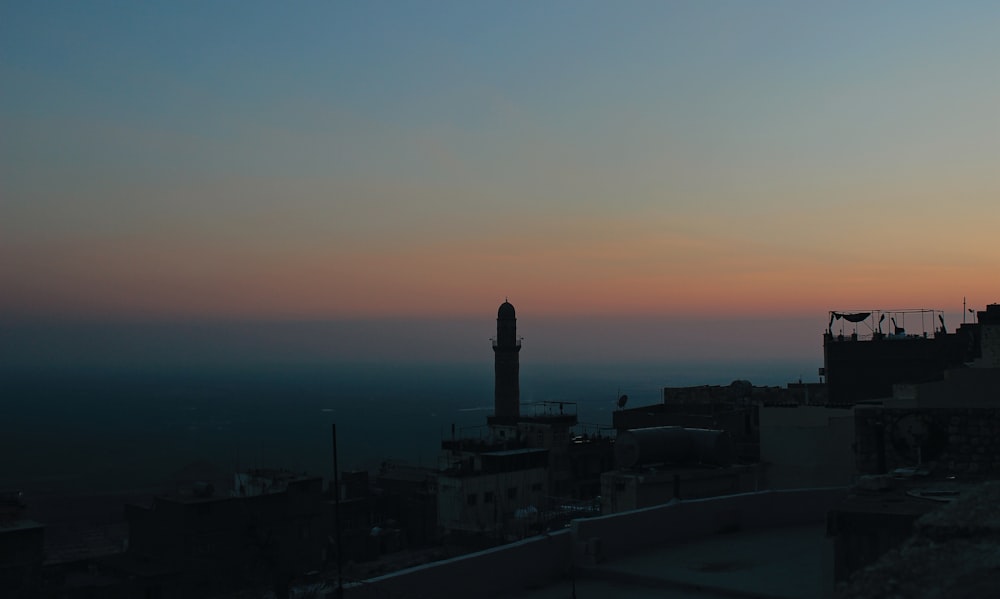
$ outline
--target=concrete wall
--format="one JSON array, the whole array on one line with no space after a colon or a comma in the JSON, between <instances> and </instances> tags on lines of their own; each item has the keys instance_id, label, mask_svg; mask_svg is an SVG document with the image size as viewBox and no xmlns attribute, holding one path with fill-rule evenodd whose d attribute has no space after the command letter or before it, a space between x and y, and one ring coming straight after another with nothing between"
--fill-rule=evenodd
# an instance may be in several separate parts
<instances>
[{"instance_id":1,"label":"concrete wall","mask_svg":"<svg viewBox=\"0 0 1000 599\"><path fill-rule=\"evenodd\" d=\"M851 484L857 475L853 448L854 440L854 409L830 408L818 406L790 406L786 407L760 407L760 433L761 461L765 463L766 487L774 489L784 489L825 486L842 486Z\"/></svg>"},{"instance_id":2,"label":"concrete wall","mask_svg":"<svg viewBox=\"0 0 1000 599\"><path fill-rule=\"evenodd\" d=\"M573 521L571 529L533 538L461 557L425 565L351 585L344 595L349 598L437 598L446 599L472 597L486 598L506 596L518 591L547 584L566 576L573 558L580 564L609 560L669 544L682 542L735 529L761 529L825 521L827 512L846 494L847 488L823 488L751 493L679 502L623 513Z\"/></svg>"},{"instance_id":3,"label":"concrete wall","mask_svg":"<svg viewBox=\"0 0 1000 599\"><path fill-rule=\"evenodd\" d=\"M678 502L601 517L577 520L572 523L577 556L584 560L610 560L667 544L683 542L729 530L776 527L824 521L827 513L836 502L846 494L846 487L768 491Z\"/></svg>"},{"instance_id":4,"label":"concrete wall","mask_svg":"<svg viewBox=\"0 0 1000 599\"><path fill-rule=\"evenodd\" d=\"M572 552L571 531L564 530L455 558L412 568L352 585L346 589L345 595L348 599L361 598L453 599L502 597L529 588L540 586L562 577L569 571Z\"/></svg>"}]
</instances>

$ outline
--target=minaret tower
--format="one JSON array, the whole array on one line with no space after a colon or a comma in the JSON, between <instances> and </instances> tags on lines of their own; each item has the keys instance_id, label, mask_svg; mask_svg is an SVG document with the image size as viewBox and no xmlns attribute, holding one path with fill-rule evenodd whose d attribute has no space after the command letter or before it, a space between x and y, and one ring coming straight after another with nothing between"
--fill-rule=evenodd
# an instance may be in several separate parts
<instances>
[{"instance_id":1,"label":"minaret tower","mask_svg":"<svg viewBox=\"0 0 1000 599\"><path fill-rule=\"evenodd\" d=\"M519 354L521 343L517 336L515 309L507 300L499 306L497 322L497 333L492 344L495 356L495 399L494 422L498 424L515 424L519 418Z\"/></svg>"}]
</instances>

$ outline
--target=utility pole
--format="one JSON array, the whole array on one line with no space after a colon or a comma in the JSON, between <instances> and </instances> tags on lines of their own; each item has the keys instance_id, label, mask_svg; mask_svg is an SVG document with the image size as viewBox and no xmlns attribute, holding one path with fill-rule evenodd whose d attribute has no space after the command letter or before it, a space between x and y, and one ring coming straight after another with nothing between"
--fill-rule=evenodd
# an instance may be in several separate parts
<instances>
[{"instance_id":1,"label":"utility pole","mask_svg":"<svg viewBox=\"0 0 1000 599\"><path fill-rule=\"evenodd\" d=\"M332 423L332 437L334 470L333 489L335 496L335 537L337 557L337 565L338 581L335 596L338 599L342 599L343 595L343 578L342 574L343 568L340 519L341 515L340 502L339 473L338 468L337 439L336 424Z\"/></svg>"}]
</instances>

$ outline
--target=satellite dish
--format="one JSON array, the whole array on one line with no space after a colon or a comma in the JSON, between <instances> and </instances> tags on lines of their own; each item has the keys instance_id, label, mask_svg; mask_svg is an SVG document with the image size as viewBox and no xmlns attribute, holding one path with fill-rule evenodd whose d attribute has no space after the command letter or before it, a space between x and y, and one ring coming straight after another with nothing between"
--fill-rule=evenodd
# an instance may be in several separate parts
<instances>
[{"instance_id":1,"label":"satellite dish","mask_svg":"<svg viewBox=\"0 0 1000 599\"><path fill-rule=\"evenodd\" d=\"M623 409L626 404L628 400L628 395L624 394L619 397L617 404L619 409Z\"/></svg>"}]
</instances>

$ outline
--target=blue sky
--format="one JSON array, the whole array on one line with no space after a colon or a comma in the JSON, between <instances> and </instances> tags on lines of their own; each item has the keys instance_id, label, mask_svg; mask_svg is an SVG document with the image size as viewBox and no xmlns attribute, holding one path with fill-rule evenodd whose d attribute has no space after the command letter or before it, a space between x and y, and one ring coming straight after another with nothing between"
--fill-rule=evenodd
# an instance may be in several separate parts
<instances>
[{"instance_id":1,"label":"blue sky","mask_svg":"<svg viewBox=\"0 0 1000 599\"><path fill-rule=\"evenodd\" d=\"M994 3L608 2L322 2L285 5L257 2L43 2L0 6L0 283L0 315L37 319L335 319L489 317L506 295L529 317L711 319L724 314L766 320L785 315L824 322L827 309L930 307L958 313L963 295L978 308L1000 296L988 273L997 271L995 199L1000 191L1000 80L995 76L1000 10Z\"/></svg>"}]
</instances>

